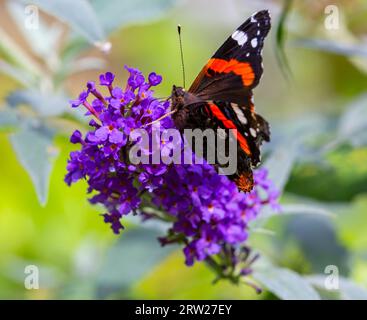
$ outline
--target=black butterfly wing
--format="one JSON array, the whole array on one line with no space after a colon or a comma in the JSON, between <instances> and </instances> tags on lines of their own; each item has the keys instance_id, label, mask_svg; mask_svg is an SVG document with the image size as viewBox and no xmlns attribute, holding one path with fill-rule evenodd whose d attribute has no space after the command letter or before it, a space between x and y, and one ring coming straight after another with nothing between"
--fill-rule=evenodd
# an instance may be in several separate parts
<instances>
[{"instance_id":1,"label":"black butterfly wing","mask_svg":"<svg viewBox=\"0 0 367 320\"><path fill-rule=\"evenodd\" d=\"M270 141L270 132L268 122L255 112L252 97L252 89L256 87L259 82L263 72L261 52L263 48L265 38L270 30L270 17L268 11L264 10L254 14L237 29L232 34L216 52L199 74L188 91L201 100L207 101L207 108L211 117L220 127L228 129L237 129L236 138L240 149L237 153L238 163L236 174L231 177L242 191L249 192L253 187L253 176L251 167L257 165L260 161L260 146L264 140Z\"/></svg>"},{"instance_id":2,"label":"black butterfly wing","mask_svg":"<svg viewBox=\"0 0 367 320\"><path fill-rule=\"evenodd\" d=\"M260 158L260 146L263 140L269 141L270 135L268 123L260 116L255 113L252 98L252 89L259 83L263 70L261 53L265 38L270 29L270 17L268 11L264 10L254 14L233 33L217 51L202 70L193 83L188 92L184 93L184 121L176 114L174 121L179 128L183 127L202 128L219 128L228 129L237 141L240 148L236 154L237 158L237 172L229 177L235 181L239 189L247 192L252 190L253 184L252 166L258 165ZM178 96L175 86L173 91Z\"/></svg>"},{"instance_id":3,"label":"black butterfly wing","mask_svg":"<svg viewBox=\"0 0 367 320\"><path fill-rule=\"evenodd\" d=\"M263 10L254 14L237 29L232 34L217 51L214 55L204 67L191 86L189 92L194 94L199 98L203 100L217 100L221 101L232 102L244 107L253 108L253 104L251 100L252 94L252 89L259 83L263 70L261 53L265 39L270 29L270 16L268 10Z\"/></svg>"}]
</instances>

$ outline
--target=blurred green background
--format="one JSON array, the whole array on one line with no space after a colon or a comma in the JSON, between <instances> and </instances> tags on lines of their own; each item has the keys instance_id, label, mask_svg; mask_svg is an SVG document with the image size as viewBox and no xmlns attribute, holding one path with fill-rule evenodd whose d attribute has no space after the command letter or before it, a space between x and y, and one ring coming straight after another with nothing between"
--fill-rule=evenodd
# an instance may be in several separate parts
<instances>
[{"instance_id":1,"label":"blurred green background","mask_svg":"<svg viewBox=\"0 0 367 320\"><path fill-rule=\"evenodd\" d=\"M265 163L284 192L282 198L284 213L261 217L254 227L248 243L278 266L292 270L316 287L323 298L366 298L367 276L367 134L367 1L358 0L332 1L171 0L101 1L31 1L39 10L39 26L32 30L34 8L26 1L1 1L0 24L0 169L0 298L39 299L139 298L144 299L262 299L287 298L263 278L254 276L269 289L258 295L249 286L234 286L228 283L212 284L213 276L205 266L198 263L193 267L186 267L180 248L160 248L155 238L164 232L155 226L138 227L132 220L121 236L115 236L103 221L101 208L91 206L86 199L86 184L80 183L69 189L63 181L68 153L75 147L68 142L68 137L74 129L85 126L76 110L69 110L67 100L81 92L87 80L97 80L100 73L110 71L116 73L120 84L126 80L125 64L141 69L145 74L154 71L163 75L165 81L157 90L157 96L168 97L173 84L182 85L182 78L176 26L179 22L183 27L183 41L187 81L191 82L209 57L232 31L256 10L269 9L273 19L273 28L266 41L264 53L264 77L255 92L256 109L272 124L273 141L265 149ZM343 280L339 292L331 295L322 291L316 275L324 275L326 265L336 265ZM39 266L40 290L26 290L24 284L26 265Z\"/></svg>"}]
</instances>

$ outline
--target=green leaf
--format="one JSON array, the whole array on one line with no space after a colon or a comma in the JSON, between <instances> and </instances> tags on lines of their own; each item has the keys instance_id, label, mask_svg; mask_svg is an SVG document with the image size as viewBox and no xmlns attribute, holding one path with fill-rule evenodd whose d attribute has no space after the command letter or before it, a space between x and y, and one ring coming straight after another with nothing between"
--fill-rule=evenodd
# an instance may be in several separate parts
<instances>
[{"instance_id":1,"label":"green leaf","mask_svg":"<svg viewBox=\"0 0 367 320\"><path fill-rule=\"evenodd\" d=\"M272 125L272 131L274 131L272 139L273 143L277 149L278 145L287 145L288 142L284 143L285 139L290 140L290 136L292 141L298 140L298 144L306 144L311 143L321 135L329 134L333 130L335 130L335 120L329 116L324 115L316 113L308 113L299 118L292 118L292 121L285 126L283 121L273 122ZM308 154L302 153L302 158Z\"/></svg>"},{"instance_id":2,"label":"green leaf","mask_svg":"<svg viewBox=\"0 0 367 320\"><path fill-rule=\"evenodd\" d=\"M335 221L337 225L338 234L344 245L347 246L350 251L355 252L365 252L367 245L367 232L366 234L367 217L366 213L367 209L367 193L365 192L360 195L356 197L354 193L354 198L352 202L342 210L341 210L337 220ZM362 181L365 185L366 178Z\"/></svg>"},{"instance_id":3,"label":"green leaf","mask_svg":"<svg viewBox=\"0 0 367 320\"><path fill-rule=\"evenodd\" d=\"M250 228L260 228L266 223L269 218L274 217L279 217L281 218L285 216L294 215L312 215L329 217L335 217L335 213L325 206L320 205L311 203L298 203L294 204L282 204L280 212L269 209L264 209L261 213L255 220L250 222Z\"/></svg>"},{"instance_id":4,"label":"green leaf","mask_svg":"<svg viewBox=\"0 0 367 320\"><path fill-rule=\"evenodd\" d=\"M363 94L346 107L345 112L341 115L337 125L336 133L335 138L322 147L320 154L324 155L334 150L344 143L350 143L354 147L359 147L367 145L367 94Z\"/></svg>"},{"instance_id":5,"label":"green leaf","mask_svg":"<svg viewBox=\"0 0 367 320\"><path fill-rule=\"evenodd\" d=\"M43 116L56 116L61 114L65 112L68 108L68 99L64 94L60 93L59 94L41 93L40 91L33 89L27 90L20 90L12 92L7 98L7 101L10 107L15 107L19 105L24 104L31 106L36 112Z\"/></svg>"},{"instance_id":6,"label":"green leaf","mask_svg":"<svg viewBox=\"0 0 367 320\"><path fill-rule=\"evenodd\" d=\"M9 128L14 127L18 124L18 119L16 113L12 110L6 108L4 109L0 109L0 130Z\"/></svg>"},{"instance_id":7,"label":"green leaf","mask_svg":"<svg viewBox=\"0 0 367 320\"><path fill-rule=\"evenodd\" d=\"M269 177L273 182L277 189L282 193L291 173L294 164L296 159L298 144L294 142L290 142L288 146L283 144L278 146L277 148L270 156L265 162L263 166L267 169L269 173ZM251 228L260 228L266 223L267 219L275 213L270 206L265 206L260 213L256 219L250 222Z\"/></svg>"},{"instance_id":8,"label":"green leaf","mask_svg":"<svg viewBox=\"0 0 367 320\"><path fill-rule=\"evenodd\" d=\"M150 20L159 18L164 13L172 7L178 0L153 0L155 1L148 0L118 1L92 0L91 2L96 12L98 12L98 16L104 28L107 32L111 32L128 24L146 22Z\"/></svg>"},{"instance_id":9,"label":"green leaf","mask_svg":"<svg viewBox=\"0 0 367 320\"><path fill-rule=\"evenodd\" d=\"M346 248L341 243L335 230L334 226L329 219L324 216L305 216L295 217L289 221L287 227L288 241L297 242L304 256L309 263L313 273L322 273L327 265L334 265L338 266L340 274L347 275L350 270L350 255Z\"/></svg>"},{"instance_id":10,"label":"green leaf","mask_svg":"<svg viewBox=\"0 0 367 320\"><path fill-rule=\"evenodd\" d=\"M165 234L150 228L140 227L134 229L123 232L119 240L109 251L101 269L97 281L101 292L110 293L119 290L123 290L128 288L147 274L151 272L157 264L165 258L175 247L171 246L165 247L161 247L156 238Z\"/></svg>"},{"instance_id":11,"label":"green leaf","mask_svg":"<svg viewBox=\"0 0 367 320\"><path fill-rule=\"evenodd\" d=\"M30 73L31 76L35 77L39 77L42 75L42 71L39 65L29 56L27 52L20 47L12 38L12 37L0 27L0 54L1 58L7 62L7 65L12 65L18 70L23 70L26 72ZM6 72L10 70L5 70Z\"/></svg>"},{"instance_id":12,"label":"green leaf","mask_svg":"<svg viewBox=\"0 0 367 320\"><path fill-rule=\"evenodd\" d=\"M22 0L23 3L39 6L44 11L58 18L71 26L74 30L87 39L90 43L96 43L105 41L105 33L99 22L97 15L93 8L87 0L65 0L61 1L57 0ZM109 1L105 3L111 3L114 1Z\"/></svg>"},{"instance_id":13,"label":"green leaf","mask_svg":"<svg viewBox=\"0 0 367 320\"><path fill-rule=\"evenodd\" d=\"M273 123L272 126L274 133L272 139L273 150L277 150L281 146L286 146L289 144L295 144L296 150L291 150L297 154L297 162L315 163L316 162L321 165L325 164L324 153L320 148L321 137L335 135L335 128L337 125L336 119L319 114L315 113L304 115L300 118L294 118L286 127L283 122Z\"/></svg>"},{"instance_id":14,"label":"green leaf","mask_svg":"<svg viewBox=\"0 0 367 320\"><path fill-rule=\"evenodd\" d=\"M0 61L0 72L12 78L20 83L24 86L26 87L30 87L34 85L35 81L35 77L30 73L29 73L25 70L19 67L14 66L10 64L5 61Z\"/></svg>"},{"instance_id":15,"label":"green leaf","mask_svg":"<svg viewBox=\"0 0 367 320\"><path fill-rule=\"evenodd\" d=\"M292 6L293 0L284 0L283 8L279 18L279 21L276 27L276 56L281 69L287 79L291 73L287 57L285 52L286 32L286 23Z\"/></svg>"},{"instance_id":16,"label":"green leaf","mask_svg":"<svg viewBox=\"0 0 367 320\"><path fill-rule=\"evenodd\" d=\"M259 267L255 269L252 275L255 280L259 282L271 292L281 299L286 300L320 300L320 296L316 291L302 276L291 270L284 268L280 268L273 266L269 264L269 265Z\"/></svg>"},{"instance_id":17,"label":"green leaf","mask_svg":"<svg viewBox=\"0 0 367 320\"><path fill-rule=\"evenodd\" d=\"M329 154L325 157L325 164L313 163L306 164L299 166L293 171L292 176L287 186L287 191L296 194L326 202L335 202L339 203L352 201L358 194L367 193L367 148L360 148L356 149L346 148L341 148ZM340 206L333 205L333 210Z\"/></svg>"},{"instance_id":18,"label":"green leaf","mask_svg":"<svg viewBox=\"0 0 367 320\"><path fill-rule=\"evenodd\" d=\"M331 290L339 293L341 299L346 300L367 300L367 288L358 285L352 281L343 277L339 277L338 281L339 283L339 290ZM309 283L318 289L322 291L328 291L326 288L325 282L327 275L313 275L305 277L305 278Z\"/></svg>"},{"instance_id":19,"label":"green leaf","mask_svg":"<svg viewBox=\"0 0 367 320\"><path fill-rule=\"evenodd\" d=\"M305 215L319 215L329 217L335 217L335 213L325 206L323 206L320 204L307 203L303 204L301 203L298 203L294 204L286 204L282 205L282 209L280 214L279 215L285 214L296 215L300 214Z\"/></svg>"},{"instance_id":20,"label":"green leaf","mask_svg":"<svg viewBox=\"0 0 367 320\"><path fill-rule=\"evenodd\" d=\"M343 278L339 280L341 285L340 289L341 293L341 298L345 300L367 300L367 290L366 288L356 284L348 279Z\"/></svg>"},{"instance_id":21,"label":"green leaf","mask_svg":"<svg viewBox=\"0 0 367 320\"><path fill-rule=\"evenodd\" d=\"M32 128L29 126L25 126L19 131L11 135L10 139L19 161L31 177L33 183L40 203L44 205L47 200L50 174L52 169L52 159L57 155L57 150L52 144L53 134L44 129L38 128Z\"/></svg>"},{"instance_id":22,"label":"green leaf","mask_svg":"<svg viewBox=\"0 0 367 320\"><path fill-rule=\"evenodd\" d=\"M355 146L367 145L367 95L364 94L347 107L347 109L341 117L340 119L338 131L338 140L342 140L347 139Z\"/></svg>"},{"instance_id":23,"label":"green leaf","mask_svg":"<svg viewBox=\"0 0 367 320\"><path fill-rule=\"evenodd\" d=\"M278 147L269 157L264 164L264 167L269 171L269 177L274 183L280 192L282 192L288 180L297 156L298 144L294 143L290 143L287 145L283 145Z\"/></svg>"}]
</instances>

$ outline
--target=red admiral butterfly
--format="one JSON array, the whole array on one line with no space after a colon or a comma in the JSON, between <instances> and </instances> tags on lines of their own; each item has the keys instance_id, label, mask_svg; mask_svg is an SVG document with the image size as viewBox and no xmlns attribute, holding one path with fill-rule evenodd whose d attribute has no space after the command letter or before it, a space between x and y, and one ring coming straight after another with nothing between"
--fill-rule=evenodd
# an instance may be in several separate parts
<instances>
[{"instance_id":1,"label":"red admiral butterfly","mask_svg":"<svg viewBox=\"0 0 367 320\"><path fill-rule=\"evenodd\" d=\"M252 89L256 87L263 73L261 52L263 47L264 40L270 29L270 17L267 9L254 14L237 29L224 43L204 67L187 92L181 87L173 86L172 97L172 117L178 129L182 130L186 128L198 128L203 129L210 128L237 129L236 139L238 144L237 161L237 172L229 178L235 181L239 189L246 192L252 191L253 181L252 167L257 165L260 161L260 146L264 140L270 142L270 134L268 122L255 112Z\"/></svg>"}]
</instances>

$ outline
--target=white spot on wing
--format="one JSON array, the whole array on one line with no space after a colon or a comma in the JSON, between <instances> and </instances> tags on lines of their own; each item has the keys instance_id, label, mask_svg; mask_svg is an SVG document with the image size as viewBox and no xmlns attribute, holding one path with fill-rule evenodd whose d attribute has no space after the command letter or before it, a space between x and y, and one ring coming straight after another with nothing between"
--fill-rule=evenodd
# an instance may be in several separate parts
<instances>
[{"instance_id":1,"label":"white spot on wing","mask_svg":"<svg viewBox=\"0 0 367 320\"><path fill-rule=\"evenodd\" d=\"M246 125L248 123L247 119L243 113L242 111L237 104L231 103L231 106L235 112L238 118L238 119L241 123L242 124Z\"/></svg>"},{"instance_id":2,"label":"white spot on wing","mask_svg":"<svg viewBox=\"0 0 367 320\"><path fill-rule=\"evenodd\" d=\"M258 44L258 42L257 38L253 38L251 41L251 44L253 48L256 48Z\"/></svg>"},{"instance_id":3,"label":"white spot on wing","mask_svg":"<svg viewBox=\"0 0 367 320\"><path fill-rule=\"evenodd\" d=\"M238 45L242 46L247 42L248 38L246 34L247 33L241 32L243 31L236 30L231 36L233 40L237 41Z\"/></svg>"},{"instance_id":4,"label":"white spot on wing","mask_svg":"<svg viewBox=\"0 0 367 320\"><path fill-rule=\"evenodd\" d=\"M257 134L255 129L251 128L250 129L250 134L255 138L256 138Z\"/></svg>"}]
</instances>

